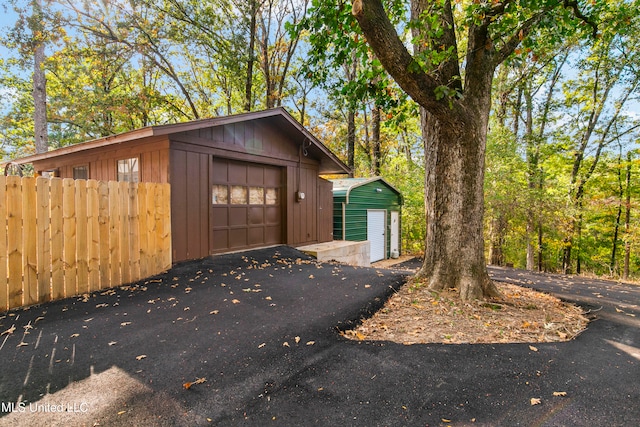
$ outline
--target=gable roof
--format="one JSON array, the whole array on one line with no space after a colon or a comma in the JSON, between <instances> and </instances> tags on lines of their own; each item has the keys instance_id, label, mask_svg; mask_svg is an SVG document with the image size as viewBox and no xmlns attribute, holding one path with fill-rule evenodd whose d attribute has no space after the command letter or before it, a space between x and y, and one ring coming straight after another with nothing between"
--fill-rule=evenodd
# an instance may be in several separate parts
<instances>
[{"instance_id":1,"label":"gable roof","mask_svg":"<svg viewBox=\"0 0 640 427\"><path fill-rule=\"evenodd\" d=\"M21 164L29 163L93 149L114 145L149 137L169 135L206 128L260 119L272 120L278 129L296 139L301 139L310 145L303 148L320 159L320 173L327 174L345 174L350 172L349 167L345 164L320 141L282 107L272 109L250 112L173 124L151 126L101 138L94 140L69 146L47 152L24 157L11 162Z\"/></svg>"},{"instance_id":2,"label":"gable roof","mask_svg":"<svg viewBox=\"0 0 640 427\"><path fill-rule=\"evenodd\" d=\"M379 182L385 185L391 190L399 195L400 197L401 204L403 204L403 197L400 191L398 190L381 177L374 177L370 178L356 178L334 179L330 180L333 184L333 192L344 194L346 198L346 203L349 203L349 196L351 191L356 188L370 184L370 183Z\"/></svg>"}]
</instances>

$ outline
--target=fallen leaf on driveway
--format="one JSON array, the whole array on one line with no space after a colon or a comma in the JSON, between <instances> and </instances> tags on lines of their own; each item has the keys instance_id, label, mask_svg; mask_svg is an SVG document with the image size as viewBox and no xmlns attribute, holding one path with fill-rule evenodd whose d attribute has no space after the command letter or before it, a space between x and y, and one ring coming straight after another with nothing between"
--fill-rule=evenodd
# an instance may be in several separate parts
<instances>
[{"instance_id":1,"label":"fallen leaf on driveway","mask_svg":"<svg viewBox=\"0 0 640 427\"><path fill-rule=\"evenodd\" d=\"M119 325L123 326L126 326L131 324L133 322L128 321L127 322L123 322Z\"/></svg>"},{"instance_id":2,"label":"fallen leaf on driveway","mask_svg":"<svg viewBox=\"0 0 640 427\"><path fill-rule=\"evenodd\" d=\"M9 334L13 334L16 329L15 325L12 325L11 327L0 334L0 336L2 335Z\"/></svg>"},{"instance_id":3,"label":"fallen leaf on driveway","mask_svg":"<svg viewBox=\"0 0 640 427\"><path fill-rule=\"evenodd\" d=\"M553 396L560 397L562 397L567 396L567 392L553 392Z\"/></svg>"},{"instance_id":4,"label":"fallen leaf on driveway","mask_svg":"<svg viewBox=\"0 0 640 427\"><path fill-rule=\"evenodd\" d=\"M113 345L117 344L117 341L112 341L108 343L109 346L113 346Z\"/></svg>"},{"instance_id":5,"label":"fallen leaf on driveway","mask_svg":"<svg viewBox=\"0 0 640 427\"><path fill-rule=\"evenodd\" d=\"M285 347L290 347L289 343L286 341L283 343L284 348Z\"/></svg>"},{"instance_id":6,"label":"fallen leaf on driveway","mask_svg":"<svg viewBox=\"0 0 640 427\"><path fill-rule=\"evenodd\" d=\"M300 342L300 337L298 336L295 337L295 342L298 343Z\"/></svg>"},{"instance_id":7,"label":"fallen leaf on driveway","mask_svg":"<svg viewBox=\"0 0 640 427\"><path fill-rule=\"evenodd\" d=\"M309 341L305 344L308 346L314 345L315 343L315 341Z\"/></svg>"},{"instance_id":8,"label":"fallen leaf on driveway","mask_svg":"<svg viewBox=\"0 0 640 427\"><path fill-rule=\"evenodd\" d=\"M258 347L258 348L262 348L266 346L266 343L261 343Z\"/></svg>"},{"instance_id":9,"label":"fallen leaf on driveway","mask_svg":"<svg viewBox=\"0 0 640 427\"><path fill-rule=\"evenodd\" d=\"M238 304L241 302L237 299L233 299L232 302L234 304Z\"/></svg>"},{"instance_id":10,"label":"fallen leaf on driveway","mask_svg":"<svg viewBox=\"0 0 640 427\"><path fill-rule=\"evenodd\" d=\"M538 348L535 347L531 345L530 344L529 348L531 351L538 352Z\"/></svg>"},{"instance_id":11,"label":"fallen leaf on driveway","mask_svg":"<svg viewBox=\"0 0 640 427\"><path fill-rule=\"evenodd\" d=\"M533 405L537 405L541 404L541 399L539 398L532 398L530 399L530 403L533 407Z\"/></svg>"},{"instance_id":12,"label":"fallen leaf on driveway","mask_svg":"<svg viewBox=\"0 0 640 427\"><path fill-rule=\"evenodd\" d=\"M138 361L143 359L147 357L147 356L143 354L144 355L140 355L136 357L136 361L137 359Z\"/></svg>"},{"instance_id":13,"label":"fallen leaf on driveway","mask_svg":"<svg viewBox=\"0 0 640 427\"><path fill-rule=\"evenodd\" d=\"M198 378L193 382L188 382L183 384L183 387L186 389L190 389L193 385L200 384L206 382L206 378Z\"/></svg>"},{"instance_id":14,"label":"fallen leaf on driveway","mask_svg":"<svg viewBox=\"0 0 640 427\"><path fill-rule=\"evenodd\" d=\"M219 313L219 310L214 310L209 313L210 314L214 314L214 315Z\"/></svg>"}]
</instances>

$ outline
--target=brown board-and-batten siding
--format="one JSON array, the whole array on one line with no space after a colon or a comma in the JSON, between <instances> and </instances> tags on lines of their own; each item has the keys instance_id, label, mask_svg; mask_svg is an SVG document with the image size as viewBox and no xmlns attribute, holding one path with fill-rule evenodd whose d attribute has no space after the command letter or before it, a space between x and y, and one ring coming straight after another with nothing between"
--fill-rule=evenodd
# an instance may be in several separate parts
<instances>
[{"instance_id":1,"label":"brown board-and-batten siding","mask_svg":"<svg viewBox=\"0 0 640 427\"><path fill-rule=\"evenodd\" d=\"M61 178L73 178L73 167L88 166L88 179L103 181L117 181L117 161L134 157L139 159L139 170L142 182L169 183L169 142L167 136L158 136L148 138L132 143L121 144L113 146L98 147L90 150L75 152L66 155L38 161L36 166L38 171L56 171L57 176Z\"/></svg>"}]
</instances>

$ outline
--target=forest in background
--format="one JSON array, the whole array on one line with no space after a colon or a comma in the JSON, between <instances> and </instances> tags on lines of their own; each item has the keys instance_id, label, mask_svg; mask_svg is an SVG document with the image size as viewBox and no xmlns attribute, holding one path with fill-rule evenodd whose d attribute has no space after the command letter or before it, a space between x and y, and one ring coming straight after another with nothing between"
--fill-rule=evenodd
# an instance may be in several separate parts
<instances>
[{"instance_id":1,"label":"forest in background","mask_svg":"<svg viewBox=\"0 0 640 427\"><path fill-rule=\"evenodd\" d=\"M347 163L357 176L381 175L403 193L403 251L420 254L424 246L424 157L418 109L388 76L368 48L352 16L350 2L325 0L321 20L316 2L305 0L141 0L96 2L16 0L5 6L16 21L2 23L0 70L0 145L4 160L34 153L38 94L31 75L41 72L46 82L46 144L51 149L143 127L284 106ZM631 278L640 275L638 152L639 15L637 2L608 2L609 23L596 38L583 39L569 33L524 44L499 67L495 77L485 176L485 240L488 263L537 270ZM334 6L330 15L326 13L327 2ZM390 8L401 1L389 1Z\"/></svg>"}]
</instances>

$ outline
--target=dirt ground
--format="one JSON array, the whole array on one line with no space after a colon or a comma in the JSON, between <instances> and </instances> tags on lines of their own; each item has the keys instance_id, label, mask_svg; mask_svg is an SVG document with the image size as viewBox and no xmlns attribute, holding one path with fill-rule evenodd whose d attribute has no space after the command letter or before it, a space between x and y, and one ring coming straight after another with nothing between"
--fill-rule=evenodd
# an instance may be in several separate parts
<instances>
[{"instance_id":1,"label":"dirt ground","mask_svg":"<svg viewBox=\"0 0 640 427\"><path fill-rule=\"evenodd\" d=\"M343 332L347 338L355 340L383 340L407 344L424 343L445 343L450 344L473 343L533 343L567 341L580 334L587 326L588 320L581 308L563 302L555 297L526 288L504 283L496 283L502 295L502 299L489 301L477 301L462 303L456 296L455 289L438 293L428 290L425 284L412 280L390 298L383 308L355 329ZM383 263L376 263L375 267L388 268L394 264L393 260Z\"/></svg>"}]
</instances>

